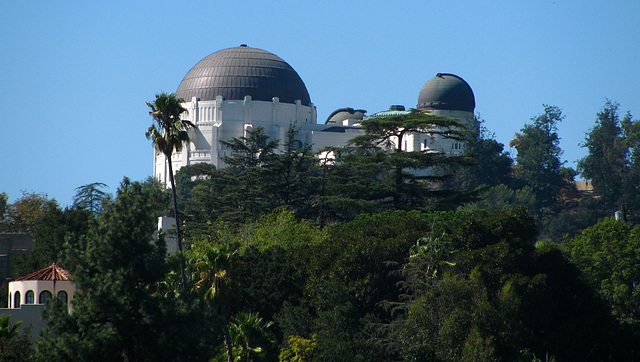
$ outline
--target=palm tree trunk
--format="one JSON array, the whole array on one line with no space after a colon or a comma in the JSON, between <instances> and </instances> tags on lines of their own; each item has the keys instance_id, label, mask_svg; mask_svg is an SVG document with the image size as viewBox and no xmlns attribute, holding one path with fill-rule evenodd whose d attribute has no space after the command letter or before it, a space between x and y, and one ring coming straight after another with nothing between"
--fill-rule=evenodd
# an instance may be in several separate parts
<instances>
[{"instance_id":1,"label":"palm tree trunk","mask_svg":"<svg viewBox=\"0 0 640 362\"><path fill-rule=\"evenodd\" d=\"M233 353L230 338L228 323L227 318L225 318L224 327L223 326L224 342L225 346L227 355L227 361L229 362L233 362Z\"/></svg>"},{"instance_id":2,"label":"palm tree trunk","mask_svg":"<svg viewBox=\"0 0 640 362\"><path fill-rule=\"evenodd\" d=\"M186 282L185 269L186 269L182 247L180 223L178 212L176 191L172 165L171 155L167 155L167 160L168 164L170 181L172 192L173 206L174 216L176 224L176 236L180 262L181 264L181 273L182 285L183 289L186 288Z\"/></svg>"}]
</instances>

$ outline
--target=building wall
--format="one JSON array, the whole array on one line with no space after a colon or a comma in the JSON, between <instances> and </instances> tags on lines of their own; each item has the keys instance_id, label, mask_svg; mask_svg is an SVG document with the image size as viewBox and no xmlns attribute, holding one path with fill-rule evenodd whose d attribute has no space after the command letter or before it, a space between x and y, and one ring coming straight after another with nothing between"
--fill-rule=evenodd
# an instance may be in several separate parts
<instances>
[{"instance_id":1,"label":"building wall","mask_svg":"<svg viewBox=\"0 0 640 362\"><path fill-rule=\"evenodd\" d=\"M31 342L35 343L38 337L40 331L46 329L48 326L46 321L41 316L45 306L43 305L34 304L32 305L24 305L17 309L0 308L0 315L11 315L10 323L14 324L19 321L24 322L17 328L22 334L28 328L31 330L29 335Z\"/></svg>"},{"instance_id":2,"label":"building wall","mask_svg":"<svg viewBox=\"0 0 640 362\"><path fill-rule=\"evenodd\" d=\"M11 258L16 256L20 257L24 254L33 249L34 245L33 241L30 235L25 233L0 233L0 279L8 279L11 271Z\"/></svg>"},{"instance_id":3,"label":"building wall","mask_svg":"<svg viewBox=\"0 0 640 362\"><path fill-rule=\"evenodd\" d=\"M72 310L72 302L76 289L75 285L72 281L64 280L55 281L47 280L26 280L24 281L14 281L9 283L9 302L8 304L10 308L16 308L15 299L15 293L20 292L20 305L28 305L26 302L26 295L29 290L34 291L34 304L41 304L39 300L40 293L46 290L50 292L54 298L59 292L64 290L67 294L67 303L70 313Z\"/></svg>"},{"instance_id":4,"label":"building wall","mask_svg":"<svg viewBox=\"0 0 640 362\"><path fill-rule=\"evenodd\" d=\"M271 102L257 101L252 101L249 95L242 101L227 101L219 97L215 100L207 101L199 101L195 98L183 105L189 112L182 116L197 125L197 129L190 131L191 141L183 147L182 152L172 154L172 165L174 173L184 166L205 162L213 165L217 168L224 169L225 165L222 159L231 155L231 150L221 144L220 140L229 140L246 136L248 131L262 126L270 139L279 139L281 151L289 126L294 124L299 130L297 137L301 142L311 145L314 152L328 146L345 146L347 141L359 133L352 130L345 132L323 132L335 126L317 124L317 115L315 106L304 106L297 100L295 104L285 103L280 103L276 96ZM167 186L169 180L168 169L165 156L155 150L154 169L154 176Z\"/></svg>"}]
</instances>

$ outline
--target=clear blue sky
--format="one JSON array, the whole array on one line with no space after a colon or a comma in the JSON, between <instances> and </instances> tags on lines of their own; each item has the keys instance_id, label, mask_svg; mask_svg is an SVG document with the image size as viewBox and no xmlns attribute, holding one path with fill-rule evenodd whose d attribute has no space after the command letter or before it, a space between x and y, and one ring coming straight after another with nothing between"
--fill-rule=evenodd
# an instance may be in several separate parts
<instances>
[{"instance_id":1,"label":"clear blue sky","mask_svg":"<svg viewBox=\"0 0 640 362\"><path fill-rule=\"evenodd\" d=\"M161 91L174 92L189 69L208 54L244 43L273 52L293 66L305 82L322 123L333 110L343 107L364 108L371 114L396 103L415 108L420 87L438 72L459 74L471 85L476 97L476 110L504 146L531 118L541 113L545 104L560 106L566 117L560 128L561 144L568 167L585 154L580 145L607 97L621 104L621 111L640 116L640 1L596 1L531 0L521 1L321 1L153 1L5 1L0 8L0 97L2 136L0 147L0 192L8 192L12 201L21 196L21 190L46 194L69 206L76 187L93 182L105 182L113 194L124 176L138 181L152 174L153 149L143 134L151 122L145 102Z\"/></svg>"}]
</instances>

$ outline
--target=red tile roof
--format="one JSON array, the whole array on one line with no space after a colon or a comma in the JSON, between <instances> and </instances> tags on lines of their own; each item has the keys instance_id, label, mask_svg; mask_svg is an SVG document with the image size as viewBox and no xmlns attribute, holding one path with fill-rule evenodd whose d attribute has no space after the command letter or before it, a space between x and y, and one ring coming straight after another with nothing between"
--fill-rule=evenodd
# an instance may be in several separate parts
<instances>
[{"instance_id":1,"label":"red tile roof","mask_svg":"<svg viewBox=\"0 0 640 362\"><path fill-rule=\"evenodd\" d=\"M71 276L68 271L60 267L54 263L50 266L22 277L17 278L15 281L36 280L72 280Z\"/></svg>"}]
</instances>

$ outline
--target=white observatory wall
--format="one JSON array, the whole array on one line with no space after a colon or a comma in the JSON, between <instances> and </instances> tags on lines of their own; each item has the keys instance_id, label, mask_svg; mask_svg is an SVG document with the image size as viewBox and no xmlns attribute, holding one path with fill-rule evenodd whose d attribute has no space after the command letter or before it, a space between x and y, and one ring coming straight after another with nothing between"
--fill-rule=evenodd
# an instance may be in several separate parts
<instances>
[{"instance_id":1,"label":"white observatory wall","mask_svg":"<svg viewBox=\"0 0 640 362\"><path fill-rule=\"evenodd\" d=\"M406 148L407 151L420 151L431 150L453 155L461 155L464 151L464 145L462 142L447 138L441 135L419 134L414 134L407 137ZM441 116L461 121L463 124L468 125L473 121L474 117L473 112L446 110L428 110L427 113L436 116Z\"/></svg>"},{"instance_id":2,"label":"white observatory wall","mask_svg":"<svg viewBox=\"0 0 640 362\"><path fill-rule=\"evenodd\" d=\"M279 139L281 148L285 140L286 132L291 124L295 124L300 130L297 137L304 142L308 142L311 138L311 131L316 128L317 113L314 105L306 106L301 104L299 100L293 104L287 103L281 103L276 96L271 102L259 101L253 101L249 95L243 100L226 101L219 97L215 100L199 101L194 97L191 101L182 104L188 111L183 115L183 119L192 121L198 128L190 131L191 141L183 147L182 152L175 152L172 156L172 164L174 174L183 166L201 163L209 163L220 169L226 167L221 159L231 155L231 150L220 144L219 140L228 140L245 136L248 129L263 127L270 139ZM169 183L168 168L166 158L162 153L155 151L154 168L154 176L168 187Z\"/></svg>"}]
</instances>

